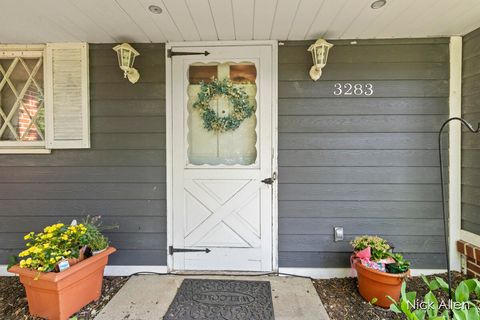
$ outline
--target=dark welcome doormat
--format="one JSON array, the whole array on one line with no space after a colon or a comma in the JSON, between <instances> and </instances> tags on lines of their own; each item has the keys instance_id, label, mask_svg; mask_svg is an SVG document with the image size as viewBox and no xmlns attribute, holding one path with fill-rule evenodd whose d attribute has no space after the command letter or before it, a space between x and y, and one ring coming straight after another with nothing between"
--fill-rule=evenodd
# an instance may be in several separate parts
<instances>
[{"instance_id":1,"label":"dark welcome doormat","mask_svg":"<svg viewBox=\"0 0 480 320\"><path fill-rule=\"evenodd\" d=\"M201 320L205 319L212 320L274 320L274 314L271 293L271 287L269 281L249 281L225 280L184 279L177 293L164 318L167 320Z\"/></svg>"}]
</instances>

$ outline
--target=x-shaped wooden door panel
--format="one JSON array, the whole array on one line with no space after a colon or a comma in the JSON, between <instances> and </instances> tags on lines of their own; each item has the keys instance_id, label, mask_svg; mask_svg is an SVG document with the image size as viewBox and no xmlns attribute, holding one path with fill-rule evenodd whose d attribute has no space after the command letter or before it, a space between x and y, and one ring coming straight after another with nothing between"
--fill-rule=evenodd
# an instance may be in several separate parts
<instances>
[{"instance_id":1,"label":"x-shaped wooden door panel","mask_svg":"<svg viewBox=\"0 0 480 320\"><path fill-rule=\"evenodd\" d=\"M185 246L215 246L215 242L211 237L226 237L230 236L237 240L235 245L223 238L219 242L221 247L260 247L260 212L258 203L259 201L260 186L257 180L237 180L246 183L229 197L223 201L219 201L213 190L202 186L202 180L187 180L185 183L185 191L189 196L191 200L184 199L187 201L195 201L196 205L203 206L208 215L202 219L194 226L186 229L185 238ZM195 214L198 212L186 212L185 219L189 219L188 214ZM258 210L249 210L248 205L251 204ZM248 214L246 215L241 213L245 207Z\"/></svg>"}]
</instances>

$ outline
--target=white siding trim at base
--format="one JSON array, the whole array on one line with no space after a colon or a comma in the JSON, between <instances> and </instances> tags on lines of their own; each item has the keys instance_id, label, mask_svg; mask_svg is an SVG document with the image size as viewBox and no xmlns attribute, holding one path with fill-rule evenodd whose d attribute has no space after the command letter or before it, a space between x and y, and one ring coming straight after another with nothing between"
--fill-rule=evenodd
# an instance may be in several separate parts
<instances>
[{"instance_id":1,"label":"white siding trim at base","mask_svg":"<svg viewBox=\"0 0 480 320\"><path fill-rule=\"evenodd\" d=\"M140 272L147 272L164 273L168 273L167 266L123 266L111 265L107 265L105 269L104 274L106 276L128 276L135 273Z\"/></svg>"},{"instance_id":2,"label":"white siding trim at base","mask_svg":"<svg viewBox=\"0 0 480 320\"><path fill-rule=\"evenodd\" d=\"M352 276L350 268L279 268L279 272L296 275L307 276L314 278L320 278L322 279L338 277L350 277ZM128 276L137 272L146 272L167 273L167 266L124 266L110 265L106 267L104 274L106 276ZM411 273L414 276L422 275L427 275L446 272L446 269L412 269ZM6 265L0 265L0 276L13 276L15 275L6 271Z\"/></svg>"},{"instance_id":3,"label":"white siding trim at base","mask_svg":"<svg viewBox=\"0 0 480 320\"><path fill-rule=\"evenodd\" d=\"M107 265L104 272L104 276L128 276L138 272L148 272L163 273L167 273L167 266L133 266L127 265L123 266L117 265ZM7 272L7 265L0 265L0 276L15 276L15 274Z\"/></svg>"},{"instance_id":4,"label":"white siding trim at base","mask_svg":"<svg viewBox=\"0 0 480 320\"><path fill-rule=\"evenodd\" d=\"M297 275L306 276L319 279L337 278L348 277L353 277L353 272L351 268L279 268L279 272L282 273ZM411 269L411 276L428 275L446 272L446 269Z\"/></svg>"}]
</instances>

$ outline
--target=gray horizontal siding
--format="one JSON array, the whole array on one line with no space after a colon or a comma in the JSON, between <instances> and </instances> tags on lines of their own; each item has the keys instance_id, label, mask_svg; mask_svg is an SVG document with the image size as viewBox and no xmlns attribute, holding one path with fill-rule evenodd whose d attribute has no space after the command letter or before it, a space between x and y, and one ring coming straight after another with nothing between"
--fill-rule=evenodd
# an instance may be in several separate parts
<instances>
[{"instance_id":1,"label":"gray horizontal siding","mask_svg":"<svg viewBox=\"0 0 480 320\"><path fill-rule=\"evenodd\" d=\"M282 251L279 257L279 264L283 267L292 267L307 266L329 268L350 267L350 262L351 251L328 252L320 251L313 252L303 251ZM405 253L404 257L409 260L414 267L419 268L430 266L434 266L437 267L445 264L445 259L443 254L426 252L420 253Z\"/></svg>"},{"instance_id":2,"label":"gray horizontal siding","mask_svg":"<svg viewBox=\"0 0 480 320\"><path fill-rule=\"evenodd\" d=\"M448 88L449 66L448 39L423 39L417 40L396 40L361 41L359 45L352 45L344 41L336 42L320 80L314 83L307 75L312 61L306 50L309 44L304 42L289 42L279 48L279 260L280 267L348 267L351 248L348 242L357 235L376 234L388 239L411 260L415 268L444 268L441 210L436 132L448 113ZM367 97L337 97L333 95L333 85L337 82L372 83L375 88L375 95ZM333 242L333 229L336 225L344 227L346 241Z\"/></svg>"},{"instance_id":3,"label":"gray horizontal siding","mask_svg":"<svg viewBox=\"0 0 480 320\"><path fill-rule=\"evenodd\" d=\"M416 268L438 268L443 266L439 193L435 138L436 128L446 117L448 101L448 39L390 40L361 41L357 46L351 46L348 41L337 41L321 80L313 83L307 76L312 61L305 50L311 42L287 42L279 48L279 263L281 267L348 267L350 248L347 242L357 234L372 233L384 236L396 244L398 250L404 252ZM92 148L87 150L58 150L49 155L32 155L0 156L0 219L7 222L0 227L0 258L3 264L9 255L17 253L21 247L23 234L46 224L90 214L101 214L107 224L118 224L119 228L108 233L112 242L119 250L111 259L111 264L128 265L166 265L165 162L165 85L164 46L155 44L136 44L142 54L135 60L141 74L140 82L132 85L124 79L110 45L92 45L90 53ZM375 84L376 95L368 97L336 97L331 94L333 84L340 80ZM335 243L332 238L333 226L344 226L347 241ZM470 163L472 170L480 167L468 156L463 163ZM473 148L467 151L476 156L480 149ZM468 97L470 107L474 104L473 96ZM475 202L476 192L469 197Z\"/></svg>"},{"instance_id":4,"label":"gray horizontal siding","mask_svg":"<svg viewBox=\"0 0 480 320\"><path fill-rule=\"evenodd\" d=\"M441 208L441 204L437 201L374 201L367 201L345 200L336 201L328 200L312 200L308 201L296 200L290 200L288 201L280 201L279 208L283 218L327 218L332 217L344 219L346 221L352 218L356 218L365 219L369 218L378 219L392 219L394 218L401 219L405 218L410 219L420 218L421 219L438 219L438 213Z\"/></svg>"},{"instance_id":5,"label":"gray horizontal siding","mask_svg":"<svg viewBox=\"0 0 480 320\"><path fill-rule=\"evenodd\" d=\"M111 45L90 45L91 137L92 148L87 150L55 150L49 155L0 155L0 217L3 221L0 225L0 264L5 263L9 255L18 253L23 244L23 235L32 230L38 231L47 224L81 218L88 214L102 216L105 225L118 225L118 229L107 231L111 242L119 251L111 257L110 263L125 265L166 265L165 140L165 85L164 44L138 44L134 46L142 53L135 62L141 73L140 81L134 86L124 79Z\"/></svg>"},{"instance_id":6,"label":"gray horizontal siding","mask_svg":"<svg viewBox=\"0 0 480 320\"><path fill-rule=\"evenodd\" d=\"M40 166L81 167L79 166L95 167L126 166L124 167L139 166L149 167L156 166L165 166L166 157L165 150L134 150L130 149L126 150L97 150L91 149L79 151L75 150L54 151L51 156L39 155L3 156L1 166L15 167L32 166L30 167Z\"/></svg>"},{"instance_id":7,"label":"gray horizontal siding","mask_svg":"<svg viewBox=\"0 0 480 320\"><path fill-rule=\"evenodd\" d=\"M438 166L438 151L430 150L390 150L390 146L386 146L384 150L313 150L279 150L279 165L283 167L308 166L365 166L369 167L374 166L382 167L397 166L403 167L407 166L424 167Z\"/></svg>"},{"instance_id":8,"label":"gray horizontal siding","mask_svg":"<svg viewBox=\"0 0 480 320\"><path fill-rule=\"evenodd\" d=\"M474 135L464 130L462 134L462 219L461 224L463 229L476 234L480 235L480 149L480 139L479 135ZM462 108L462 115L466 120L475 125L480 122L480 29L477 29L464 37L463 46L463 69Z\"/></svg>"},{"instance_id":9,"label":"gray horizontal siding","mask_svg":"<svg viewBox=\"0 0 480 320\"><path fill-rule=\"evenodd\" d=\"M328 97L324 98L279 98L279 115L303 115L307 116L321 115L325 116L332 115L343 115L347 116L360 115L419 115L442 114L443 110L438 110L438 105L448 103L448 98L444 97L418 97L414 98L404 97L402 99L394 98L380 98L364 97L360 99L347 97L341 99Z\"/></svg>"}]
</instances>

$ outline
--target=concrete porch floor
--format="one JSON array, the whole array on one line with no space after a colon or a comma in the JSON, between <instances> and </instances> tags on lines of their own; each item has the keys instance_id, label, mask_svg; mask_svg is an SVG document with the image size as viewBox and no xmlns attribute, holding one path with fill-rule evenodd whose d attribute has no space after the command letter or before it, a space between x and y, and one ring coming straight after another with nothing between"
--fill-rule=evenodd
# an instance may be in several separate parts
<instances>
[{"instance_id":1,"label":"concrete porch floor","mask_svg":"<svg viewBox=\"0 0 480 320\"><path fill-rule=\"evenodd\" d=\"M206 276L156 275L143 275L139 276L133 276L102 310L95 320L106 320L117 319L140 320L161 319L166 312L183 280L188 278L242 280L261 281L269 281L272 289L272 298L276 320L293 320L297 319L314 320L329 320L328 315L313 285L309 279L292 277L272 276Z\"/></svg>"}]
</instances>

